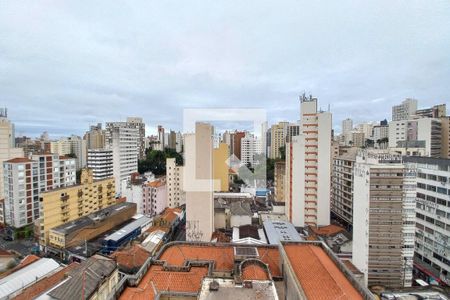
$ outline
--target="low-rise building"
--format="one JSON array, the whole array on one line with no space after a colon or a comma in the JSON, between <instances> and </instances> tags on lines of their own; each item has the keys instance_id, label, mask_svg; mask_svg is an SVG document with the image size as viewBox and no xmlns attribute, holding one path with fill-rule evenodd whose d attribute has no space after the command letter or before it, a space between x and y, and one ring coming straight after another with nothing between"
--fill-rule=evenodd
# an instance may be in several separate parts
<instances>
[{"instance_id":1,"label":"low-rise building","mask_svg":"<svg viewBox=\"0 0 450 300\"><path fill-rule=\"evenodd\" d=\"M300 235L292 224L286 221L280 221L266 220L263 224L265 233L269 244L277 245L283 242L288 242L290 241L295 242L299 242L304 240Z\"/></svg>"},{"instance_id":2,"label":"low-rise building","mask_svg":"<svg viewBox=\"0 0 450 300\"><path fill-rule=\"evenodd\" d=\"M80 266L75 269L68 272L68 279L46 294L51 299L56 299L60 300L67 299L90 299L94 300L107 299L112 292L119 281L119 274L116 262L113 260L99 255L95 255L82 263Z\"/></svg>"},{"instance_id":3,"label":"low-rise building","mask_svg":"<svg viewBox=\"0 0 450 300\"><path fill-rule=\"evenodd\" d=\"M41 213L40 218L40 242L41 246L46 246L49 241L48 237L49 230L66 223L72 221L112 205L115 204L115 192L114 179L110 178L99 180L94 180L92 169L83 169L81 175L81 180L80 184L53 190L46 192L40 194L40 209Z\"/></svg>"},{"instance_id":4,"label":"low-rise building","mask_svg":"<svg viewBox=\"0 0 450 300\"><path fill-rule=\"evenodd\" d=\"M268 245L249 245L175 242L164 245L154 258L142 267L143 275L136 279L130 276L126 276L124 281L129 284L120 295L119 299L125 300L132 299L156 299L164 297L187 297L193 299L342 299L365 299L370 300L375 299L371 293L359 283L352 273L323 243L315 242L282 243L279 247ZM119 291L124 287L118 287Z\"/></svg>"},{"instance_id":5,"label":"low-rise building","mask_svg":"<svg viewBox=\"0 0 450 300\"><path fill-rule=\"evenodd\" d=\"M165 177L145 183L143 186L142 194L143 192L142 201L142 213L149 216L154 216L162 213L167 206L167 187Z\"/></svg>"},{"instance_id":6,"label":"low-rise building","mask_svg":"<svg viewBox=\"0 0 450 300\"><path fill-rule=\"evenodd\" d=\"M83 244L92 239L100 235L129 220L136 212L136 204L126 202L124 203L116 204L93 213L53 228L49 230L48 239L48 245L47 250L56 254L64 256L64 250L68 248Z\"/></svg>"},{"instance_id":7,"label":"low-rise building","mask_svg":"<svg viewBox=\"0 0 450 300\"><path fill-rule=\"evenodd\" d=\"M62 268L59 263L54 260L50 258L38 258L31 263L0 279L0 299L10 299L20 294L23 290L37 281L41 280L46 277L53 273L58 271Z\"/></svg>"}]
</instances>

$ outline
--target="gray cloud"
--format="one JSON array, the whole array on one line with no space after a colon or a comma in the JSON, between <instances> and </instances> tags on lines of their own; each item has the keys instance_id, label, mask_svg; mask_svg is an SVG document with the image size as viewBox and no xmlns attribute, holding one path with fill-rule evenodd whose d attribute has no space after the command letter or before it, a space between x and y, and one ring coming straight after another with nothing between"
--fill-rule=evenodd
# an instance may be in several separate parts
<instances>
[{"instance_id":1,"label":"gray cloud","mask_svg":"<svg viewBox=\"0 0 450 300\"><path fill-rule=\"evenodd\" d=\"M417 98L421 107L450 101L450 3L446 1L340 1L302 1L259 1L147 1L120 4L108 1L92 2L12 1L0 3L0 105L9 107L10 118L16 123L17 134L37 135L45 129L54 135L81 134L92 123L123 119L130 115L143 117L150 129L161 123L169 128L182 129L182 108L201 107L259 107L268 109L269 121L299 120L298 95L304 91L318 97L320 106L325 110L330 104L335 128L339 130L341 120L349 116L357 122L389 118L391 106L407 97Z\"/></svg>"}]
</instances>

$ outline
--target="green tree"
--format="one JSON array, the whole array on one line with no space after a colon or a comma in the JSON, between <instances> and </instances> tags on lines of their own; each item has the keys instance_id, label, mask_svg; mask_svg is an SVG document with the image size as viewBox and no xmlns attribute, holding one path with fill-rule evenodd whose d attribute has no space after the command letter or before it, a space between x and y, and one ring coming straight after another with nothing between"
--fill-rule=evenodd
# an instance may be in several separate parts
<instances>
[{"instance_id":1,"label":"green tree","mask_svg":"<svg viewBox=\"0 0 450 300\"><path fill-rule=\"evenodd\" d=\"M142 174L149 171L156 175L164 175L166 172L166 158L175 158L177 164L182 166L183 162L183 157L178 153L175 150L166 148L164 151L152 150L148 151L145 159L138 162L138 172Z\"/></svg>"}]
</instances>

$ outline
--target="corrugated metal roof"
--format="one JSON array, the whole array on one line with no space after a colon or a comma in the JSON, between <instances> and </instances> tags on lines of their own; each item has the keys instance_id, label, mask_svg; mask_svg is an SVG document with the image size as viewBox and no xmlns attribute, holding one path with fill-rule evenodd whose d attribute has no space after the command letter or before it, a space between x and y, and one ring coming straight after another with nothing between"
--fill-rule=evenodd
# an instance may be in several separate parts
<instances>
[{"instance_id":1,"label":"corrugated metal roof","mask_svg":"<svg viewBox=\"0 0 450 300\"><path fill-rule=\"evenodd\" d=\"M105 241L109 240L116 241L120 240L122 238L126 235L132 232L138 228L145 226L145 225L150 223L152 219L148 217L144 216L143 216L138 219L132 222L105 238Z\"/></svg>"},{"instance_id":2,"label":"corrugated metal roof","mask_svg":"<svg viewBox=\"0 0 450 300\"><path fill-rule=\"evenodd\" d=\"M267 220L263 222L264 229L270 244L278 244L282 241L289 241L298 242L303 240L300 235L292 224L284 221Z\"/></svg>"},{"instance_id":3,"label":"corrugated metal roof","mask_svg":"<svg viewBox=\"0 0 450 300\"><path fill-rule=\"evenodd\" d=\"M42 258L37 261L11 274L0 280L0 299L3 299L12 294L27 286L32 283L37 281L59 268L60 266L55 260L48 258Z\"/></svg>"},{"instance_id":4,"label":"corrugated metal roof","mask_svg":"<svg viewBox=\"0 0 450 300\"><path fill-rule=\"evenodd\" d=\"M102 282L104 280L110 277L117 267L115 261L107 258L95 255L84 262L77 268L69 272L69 279L55 289L47 294L54 299L89 299Z\"/></svg>"}]
</instances>

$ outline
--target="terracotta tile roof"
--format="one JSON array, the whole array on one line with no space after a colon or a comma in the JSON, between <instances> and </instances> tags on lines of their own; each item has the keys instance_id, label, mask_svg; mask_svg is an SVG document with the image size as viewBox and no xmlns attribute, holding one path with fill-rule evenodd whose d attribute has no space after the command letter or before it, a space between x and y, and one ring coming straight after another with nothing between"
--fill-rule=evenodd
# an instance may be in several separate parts
<instances>
[{"instance_id":1,"label":"terracotta tile roof","mask_svg":"<svg viewBox=\"0 0 450 300\"><path fill-rule=\"evenodd\" d=\"M119 265L119 269L123 269L126 272L131 273L135 270L138 270L145 262L150 256L150 253L143 248L139 245L135 244L129 248L119 251L117 251L110 255Z\"/></svg>"},{"instance_id":2,"label":"terracotta tile roof","mask_svg":"<svg viewBox=\"0 0 450 300\"><path fill-rule=\"evenodd\" d=\"M340 299L344 300L357 299L364 299L361 295L353 286L350 282L320 246L300 244L285 244L283 246L291 265L300 284L308 299Z\"/></svg>"},{"instance_id":3,"label":"terracotta tile roof","mask_svg":"<svg viewBox=\"0 0 450 300\"><path fill-rule=\"evenodd\" d=\"M157 294L162 291L185 292L197 293L200 290L203 277L207 276L208 268L206 267L191 267L189 272L164 271L161 265L152 265L136 288L126 288L119 299L141 300L154 299Z\"/></svg>"},{"instance_id":4,"label":"terracotta tile roof","mask_svg":"<svg viewBox=\"0 0 450 300\"><path fill-rule=\"evenodd\" d=\"M242 280L270 280L269 276L265 269L264 269L260 266L256 264L252 263L253 264L248 264L243 267L242 272Z\"/></svg>"},{"instance_id":5,"label":"terracotta tile roof","mask_svg":"<svg viewBox=\"0 0 450 300\"><path fill-rule=\"evenodd\" d=\"M329 225L317 228L313 227L310 227L314 234L318 235L327 236L332 236L337 234L343 231L345 231L345 229L339 226L332 224L330 225Z\"/></svg>"},{"instance_id":6,"label":"terracotta tile roof","mask_svg":"<svg viewBox=\"0 0 450 300\"><path fill-rule=\"evenodd\" d=\"M27 158L21 157L17 158L15 158L5 161L7 163L22 163L31 162L33 161Z\"/></svg>"},{"instance_id":7,"label":"terracotta tile roof","mask_svg":"<svg viewBox=\"0 0 450 300\"><path fill-rule=\"evenodd\" d=\"M166 249L159 259L165 261L169 264L179 266L183 265L185 261L192 260L211 260L215 261L215 270L220 271L228 271L233 269L234 263L234 254L232 246L213 246L193 245L185 244L183 245L175 245L170 247Z\"/></svg>"},{"instance_id":8,"label":"terracotta tile roof","mask_svg":"<svg viewBox=\"0 0 450 300\"><path fill-rule=\"evenodd\" d=\"M166 185L164 184L166 183L161 180L155 180L150 182L149 183L148 181L147 186L152 187L160 187L164 185Z\"/></svg>"},{"instance_id":9,"label":"terracotta tile roof","mask_svg":"<svg viewBox=\"0 0 450 300\"><path fill-rule=\"evenodd\" d=\"M166 208L164 212L161 214L161 218L171 223L175 220L182 211L180 208Z\"/></svg>"},{"instance_id":10,"label":"terracotta tile roof","mask_svg":"<svg viewBox=\"0 0 450 300\"><path fill-rule=\"evenodd\" d=\"M0 249L0 256L15 256L15 255L11 253L6 250L2 249Z\"/></svg>"},{"instance_id":11,"label":"terracotta tile roof","mask_svg":"<svg viewBox=\"0 0 450 300\"><path fill-rule=\"evenodd\" d=\"M23 290L22 293L15 297L14 300L24 300L33 299L47 291L61 282L66 278L65 274L73 269L79 265L78 263L71 263L71 264L45 278L42 279L30 286Z\"/></svg>"},{"instance_id":12,"label":"terracotta tile roof","mask_svg":"<svg viewBox=\"0 0 450 300\"><path fill-rule=\"evenodd\" d=\"M162 254L159 259L165 261L170 265L181 266L187 261L204 260L213 260L215 263L215 271L231 271L234 267L234 253L233 246L221 245L205 245L177 244L167 248ZM258 247L259 259L269 266L272 276L279 277L281 276L279 250L276 248Z\"/></svg>"}]
</instances>

